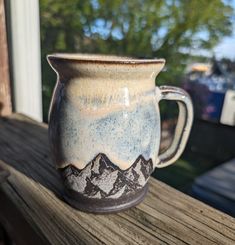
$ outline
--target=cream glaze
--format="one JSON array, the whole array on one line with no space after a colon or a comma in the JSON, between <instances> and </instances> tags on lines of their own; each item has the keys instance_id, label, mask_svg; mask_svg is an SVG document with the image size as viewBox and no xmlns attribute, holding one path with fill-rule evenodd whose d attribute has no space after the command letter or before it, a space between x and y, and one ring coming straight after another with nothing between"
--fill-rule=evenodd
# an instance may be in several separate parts
<instances>
[{"instance_id":1,"label":"cream glaze","mask_svg":"<svg viewBox=\"0 0 235 245\"><path fill-rule=\"evenodd\" d=\"M51 143L57 167L61 168L71 164L79 169L83 169L94 157L100 153L104 153L113 163L123 170L129 168L141 154L146 160L152 159L154 163L159 161L157 157L159 148L160 136L160 118L155 89L155 78L164 65L164 60L159 60L141 61L126 58L122 59L113 60L114 58L102 60L102 57L98 56L95 60L83 59L75 56L66 58L66 54L64 57L52 56L49 57L51 64L59 76L51 105L51 109L49 133Z\"/></svg>"}]
</instances>

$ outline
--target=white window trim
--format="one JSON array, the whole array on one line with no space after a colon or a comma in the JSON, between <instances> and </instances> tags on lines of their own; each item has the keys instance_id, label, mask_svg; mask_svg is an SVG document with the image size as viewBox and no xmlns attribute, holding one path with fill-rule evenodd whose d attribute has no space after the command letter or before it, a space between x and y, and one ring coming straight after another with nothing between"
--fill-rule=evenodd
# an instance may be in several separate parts
<instances>
[{"instance_id":1,"label":"white window trim","mask_svg":"<svg viewBox=\"0 0 235 245\"><path fill-rule=\"evenodd\" d=\"M42 94L41 71L40 37L39 4L39 0L10 0L9 9L9 15L11 33L10 34L11 38L10 40L12 69L13 87L13 98L14 110L17 112L23 113L39 121L42 121Z\"/></svg>"}]
</instances>

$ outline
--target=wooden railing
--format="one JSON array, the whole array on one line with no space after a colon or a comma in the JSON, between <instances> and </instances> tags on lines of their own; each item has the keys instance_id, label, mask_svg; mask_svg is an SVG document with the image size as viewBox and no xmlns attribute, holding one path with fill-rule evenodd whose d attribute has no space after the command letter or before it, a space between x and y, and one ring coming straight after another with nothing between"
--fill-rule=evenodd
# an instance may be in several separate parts
<instances>
[{"instance_id":1,"label":"wooden railing","mask_svg":"<svg viewBox=\"0 0 235 245\"><path fill-rule=\"evenodd\" d=\"M0 118L0 167L10 172L10 175L5 182L0 185L0 222L18 245L37 244L110 244L227 244L235 244L235 219L204 204L172 188L161 182L151 178L149 182L149 191L143 203L124 212L106 215L97 215L84 213L74 209L63 201L63 188L58 174L51 160L47 137L47 125L34 121L29 118L19 114L15 114L6 118Z\"/></svg>"}]
</instances>

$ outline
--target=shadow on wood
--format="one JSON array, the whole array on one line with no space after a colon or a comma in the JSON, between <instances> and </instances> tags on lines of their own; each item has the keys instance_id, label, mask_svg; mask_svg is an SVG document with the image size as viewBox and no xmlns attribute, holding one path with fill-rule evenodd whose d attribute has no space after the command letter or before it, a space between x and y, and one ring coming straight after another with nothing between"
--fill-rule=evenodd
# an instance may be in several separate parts
<instances>
[{"instance_id":1,"label":"shadow on wood","mask_svg":"<svg viewBox=\"0 0 235 245\"><path fill-rule=\"evenodd\" d=\"M30 178L56 193L56 194L61 200L61 193L59 193L59 190L63 189L62 185L60 181L60 177L52 163L50 156L50 151L47 136L47 125L41 126L44 124L40 124L22 115L22 121L20 116L18 114L18 118L11 117L11 119L2 117L0 120L0 127L1 132L0 137L0 153L1 159L14 168ZM4 121L4 124L1 122Z\"/></svg>"}]
</instances>

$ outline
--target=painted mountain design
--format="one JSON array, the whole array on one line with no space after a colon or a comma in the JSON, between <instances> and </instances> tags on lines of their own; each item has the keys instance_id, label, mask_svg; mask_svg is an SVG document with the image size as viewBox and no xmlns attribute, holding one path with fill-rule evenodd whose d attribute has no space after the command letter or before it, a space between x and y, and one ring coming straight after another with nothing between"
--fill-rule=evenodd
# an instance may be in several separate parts
<instances>
[{"instance_id":1,"label":"painted mountain design","mask_svg":"<svg viewBox=\"0 0 235 245\"><path fill-rule=\"evenodd\" d=\"M99 153L84 169L80 170L72 165L68 166L62 170L62 175L66 187L75 191L87 197L92 198L108 198L115 199L134 193L138 189L143 188L147 181L153 170L153 165L151 159L147 161L140 155L131 167L126 170L122 170L111 162L105 154Z\"/></svg>"}]
</instances>

